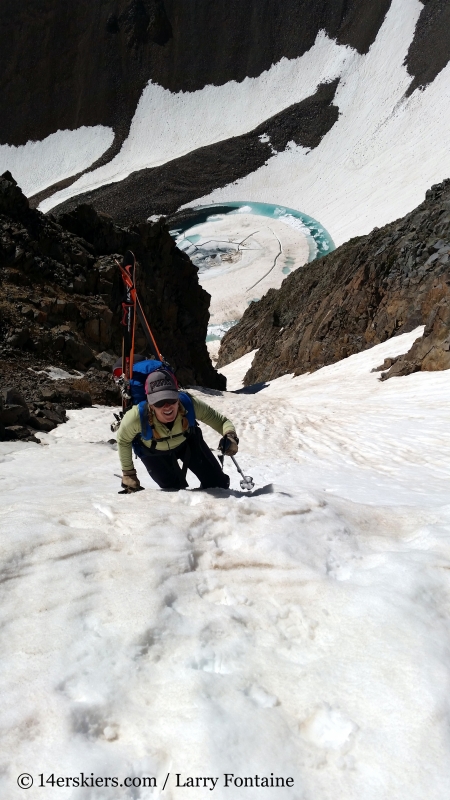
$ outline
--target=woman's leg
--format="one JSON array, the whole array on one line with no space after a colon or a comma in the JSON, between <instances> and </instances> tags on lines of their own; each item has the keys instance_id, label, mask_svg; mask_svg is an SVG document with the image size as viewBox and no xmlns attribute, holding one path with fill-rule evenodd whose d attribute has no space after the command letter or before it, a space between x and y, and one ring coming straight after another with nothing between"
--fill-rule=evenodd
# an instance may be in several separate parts
<instances>
[{"instance_id":1,"label":"woman's leg","mask_svg":"<svg viewBox=\"0 0 450 800\"><path fill-rule=\"evenodd\" d=\"M153 451L136 441L133 445L134 452L140 458L147 470L150 476L161 489L183 489L187 487L187 483L178 464L177 459L182 457L186 449L186 442L172 451L162 453Z\"/></svg>"},{"instance_id":2,"label":"woman's leg","mask_svg":"<svg viewBox=\"0 0 450 800\"><path fill-rule=\"evenodd\" d=\"M190 452L188 467L197 477L200 481L202 488L229 488L230 479L222 470L218 461L204 440L200 428L196 427L188 439L188 445Z\"/></svg>"}]
</instances>

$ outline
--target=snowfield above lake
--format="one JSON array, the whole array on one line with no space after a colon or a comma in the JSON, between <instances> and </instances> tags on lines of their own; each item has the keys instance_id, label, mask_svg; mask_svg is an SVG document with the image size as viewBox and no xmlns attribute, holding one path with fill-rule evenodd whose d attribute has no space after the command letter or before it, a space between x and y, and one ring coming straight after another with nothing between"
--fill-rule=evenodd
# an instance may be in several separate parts
<instances>
[{"instance_id":1,"label":"snowfield above lake","mask_svg":"<svg viewBox=\"0 0 450 800\"><path fill-rule=\"evenodd\" d=\"M450 170L449 139L450 63L440 71L432 83L407 95L411 80L405 62L423 6L419 0L393 0L377 36L366 55L362 55L350 47L338 44L320 30L313 46L301 57L292 60L284 58L257 77L218 86L209 85L198 91L172 93L150 81L141 95L128 136L119 152L110 162L81 176L77 181L42 201L40 209L45 212L75 196L122 180L135 171L164 164L208 145L243 135L282 111L314 94L320 84L340 78L333 103L339 110L339 118L313 150L290 141L284 151L274 151L265 164L247 175L224 186L219 175L217 188L190 201L188 206L241 200L277 204L298 209L320 221L337 245L382 226L406 214L421 202L427 188L447 177Z\"/></svg>"},{"instance_id":2,"label":"snowfield above lake","mask_svg":"<svg viewBox=\"0 0 450 800\"><path fill-rule=\"evenodd\" d=\"M43 212L73 196L125 178L132 172L143 168L154 167L180 157L194 150L250 131L275 114L313 94L319 83L330 81L339 76L353 53L352 48L339 46L321 31L313 47L297 60L284 58L256 78L245 78L242 82L230 81L221 86L209 85L198 91L173 93L150 81L142 94L127 138L117 156L105 165L81 177L67 189L63 189L42 203L40 207Z\"/></svg>"},{"instance_id":3,"label":"snowfield above lake","mask_svg":"<svg viewBox=\"0 0 450 800\"><path fill-rule=\"evenodd\" d=\"M240 438L239 464L255 479L256 491L246 496L231 465L232 490L160 492L139 464L138 472L146 491L130 496L119 495L119 463L110 434L111 409L97 408L69 412L69 422L42 436L43 444L0 443L2 503L1 624L2 648L2 797L24 798L16 778L25 771L35 779L31 797L45 796L38 775L135 777L135 788L45 788L61 798L100 800L166 798L261 798L262 788L224 787L223 774L293 777L294 786L263 791L274 800L443 800L450 782L450 508L448 486L450 470L450 372L420 373L383 382L371 370L387 358L407 351L421 328L309 375L281 378L254 394L195 390L202 398L234 419ZM178 789L176 775L219 777L215 788ZM251 359L225 367L237 387ZM157 788L137 786L143 776L154 776ZM206 439L216 448L219 436L207 428Z\"/></svg>"},{"instance_id":4,"label":"snowfield above lake","mask_svg":"<svg viewBox=\"0 0 450 800\"><path fill-rule=\"evenodd\" d=\"M41 141L29 141L24 145L16 147L5 144L0 145L0 174L7 170L11 172L25 194L30 196L42 190L48 186L85 170L103 154L113 143L114 133L111 128L101 125L90 127L84 126L75 130L59 130Z\"/></svg>"},{"instance_id":5,"label":"snowfield above lake","mask_svg":"<svg viewBox=\"0 0 450 800\"><path fill-rule=\"evenodd\" d=\"M355 236L369 233L375 226L380 227L407 213L420 203L430 185L442 181L450 172L449 141L450 62L431 84L407 97L410 77L404 64L422 6L418 0L393 0L375 41L366 56L352 52L352 58L345 61L334 102L340 109L339 119L314 150L295 145L269 159L266 165L244 178L198 199L192 205L251 199L255 201L284 204L300 209L320 221L338 246Z\"/></svg>"}]
</instances>

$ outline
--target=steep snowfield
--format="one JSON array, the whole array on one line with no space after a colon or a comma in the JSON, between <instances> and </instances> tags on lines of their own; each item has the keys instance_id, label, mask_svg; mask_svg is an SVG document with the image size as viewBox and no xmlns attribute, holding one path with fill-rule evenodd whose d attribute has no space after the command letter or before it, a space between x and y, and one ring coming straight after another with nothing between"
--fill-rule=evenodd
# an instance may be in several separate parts
<instances>
[{"instance_id":1,"label":"steep snowfield","mask_svg":"<svg viewBox=\"0 0 450 800\"><path fill-rule=\"evenodd\" d=\"M114 139L114 134L111 128L103 126L88 127L84 126L76 130L59 130L41 141L28 142L22 146L0 145L0 174L7 170L11 172L25 194L30 196L59 181L85 170L101 156L111 145Z\"/></svg>"},{"instance_id":2,"label":"steep snowfield","mask_svg":"<svg viewBox=\"0 0 450 800\"><path fill-rule=\"evenodd\" d=\"M224 788L223 774L293 777L294 787L264 790L265 797L301 800L443 800L449 785L450 506L447 499L450 464L450 372L420 373L382 383L369 371L388 357L407 350L420 331L415 331L307 376L280 378L255 395L201 392L201 396L235 420L241 440L240 464L256 481L257 491L245 497L232 469L232 491L161 493L139 468L146 491L133 496L118 496L118 458L108 441L111 410L100 408L70 413L70 421L46 436L44 445L0 444L3 542L1 577L2 695L2 797L24 797L15 780L24 771L34 776L33 798L49 793L62 798L195 798L260 798L262 788ZM39 788L39 776L79 776L81 772L90 777L135 777L135 788ZM218 777L216 788L176 788L176 772L183 784L189 776ZM226 367L236 384L248 365L243 362ZM155 776L157 788L138 788L138 778ZM218 436L207 430L207 440L216 447Z\"/></svg>"},{"instance_id":3,"label":"steep snowfield","mask_svg":"<svg viewBox=\"0 0 450 800\"><path fill-rule=\"evenodd\" d=\"M82 177L70 187L57 193L42 203L40 209L45 211L82 191L87 191L112 182L120 181L134 171L148 167L154 167L172 160L203 146L251 131L267 119L293 104L313 94L320 82L332 80L340 75L353 52L351 48L341 47L321 32L311 50L299 59L283 59L256 78L246 78L240 83L231 81L222 86L208 86L196 92L181 92L174 94L150 81L140 99L127 139L117 156L106 165Z\"/></svg>"},{"instance_id":4,"label":"steep snowfield","mask_svg":"<svg viewBox=\"0 0 450 800\"><path fill-rule=\"evenodd\" d=\"M403 63L423 4L415 0L394 0L378 35L367 56L354 55L346 61L334 102L340 109L339 120L325 136L319 146L308 153L305 148L295 146L271 158L267 165L247 177L196 201L202 203L249 199L292 205L320 220L338 246L355 235L361 235L404 215L420 203L427 188L434 183L442 181L450 172L450 152L448 145L450 130L450 63L424 91L416 91L407 99L404 95L411 80Z\"/></svg>"},{"instance_id":5,"label":"steep snowfield","mask_svg":"<svg viewBox=\"0 0 450 800\"><path fill-rule=\"evenodd\" d=\"M318 219L330 233L337 245L356 235L360 235L403 215L420 203L427 188L450 174L449 133L450 63L430 85L406 99L404 95L412 79L403 63L408 51L422 6L418 0L394 0L376 39L367 55L360 55L349 47L339 46L321 31L312 49L299 59L281 61L259 77L217 87L209 86L198 92L173 94L150 82L141 97L129 135L120 152L109 164L83 176L72 186L55 194L40 205L44 212L73 195L122 179L135 170L164 163L204 145L249 131L274 114L314 93L318 84L337 77L341 78L334 102L339 108L341 117L312 152L296 145L270 158L266 166L225 188L198 199L192 204L242 200L276 203L296 208Z\"/></svg>"}]
</instances>

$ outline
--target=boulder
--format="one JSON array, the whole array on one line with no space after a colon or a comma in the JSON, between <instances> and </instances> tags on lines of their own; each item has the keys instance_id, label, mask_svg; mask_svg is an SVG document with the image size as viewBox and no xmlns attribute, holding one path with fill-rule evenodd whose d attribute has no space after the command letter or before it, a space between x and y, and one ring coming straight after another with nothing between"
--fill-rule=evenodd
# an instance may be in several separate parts
<instances>
[{"instance_id":1,"label":"boulder","mask_svg":"<svg viewBox=\"0 0 450 800\"><path fill-rule=\"evenodd\" d=\"M28 342L30 338L30 329L26 327L20 329L7 338L6 342L12 347L22 349Z\"/></svg>"},{"instance_id":2,"label":"boulder","mask_svg":"<svg viewBox=\"0 0 450 800\"><path fill-rule=\"evenodd\" d=\"M49 432L56 428L58 423L43 416L38 416L32 413L29 420L29 425L38 430Z\"/></svg>"},{"instance_id":3,"label":"boulder","mask_svg":"<svg viewBox=\"0 0 450 800\"><path fill-rule=\"evenodd\" d=\"M71 393L71 400L73 404L76 404L81 407L88 407L92 406L92 397L90 393L85 391L77 390L73 390Z\"/></svg>"},{"instance_id":4,"label":"boulder","mask_svg":"<svg viewBox=\"0 0 450 800\"><path fill-rule=\"evenodd\" d=\"M29 418L30 414L27 404L22 394L18 391L12 388L6 388L1 392L0 421L5 427L27 422Z\"/></svg>"},{"instance_id":5,"label":"boulder","mask_svg":"<svg viewBox=\"0 0 450 800\"><path fill-rule=\"evenodd\" d=\"M0 422L5 426L9 426L14 425L20 421L26 421L29 417L29 413L20 405L5 405L0 412Z\"/></svg>"},{"instance_id":6,"label":"boulder","mask_svg":"<svg viewBox=\"0 0 450 800\"><path fill-rule=\"evenodd\" d=\"M28 412L28 405L22 393L16 389L11 387L8 387L2 391L2 395L5 403L8 404L14 404L21 405Z\"/></svg>"},{"instance_id":7,"label":"boulder","mask_svg":"<svg viewBox=\"0 0 450 800\"><path fill-rule=\"evenodd\" d=\"M63 423L65 420L65 415L66 414L62 415L55 410L44 408L42 411L42 415L44 418L53 422L57 425Z\"/></svg>"},{"instance_id":8,"label":"boulder","mask_svg":"<svg viewBox=\"0 0 450 800\"><path fill-rule=\"evenodd\" d=\"M111 373L115 363L119 358L115 355L111 355L105 351L101 351L103 352L97 354L96 359L96 363L100 369Z\"/></svg>"},{"instance_id":9,"label":"boulder","mask_svg":"<svg viewBox=\"0 0 450 800\"><path fill-rule=\"evenodd\" d=\"M40 391L40 396L43 401L51 402L59 399L59 393L56 388L51 388L45 387Z\"/></svg>"},{"instance_id":10,"label":"boulder","mask_svg":"<svg viewBox=\"0 0 450 800\"><path fill-rule=\"evenodd\" d=\"M5 427L0 421L0 441L13 441L17 439L17 435L12 428Z\"/></svg>"},{"instance_id":11,"label":"boulder","mask_svg":"<svg viewBox=\"0 0 450 800\"><path fill-rule=\"evenodd\" d=\"M70 337L65 340L64 353L68 360L76 365L81 363L82 367L89 365L94 359L94 355L92 349L85 343L76 341L76 340Z\"/></svg>"},{"instance_id":12,"label":"boulder","mask_svg":"<svg viewBox=\"0 0 450 800\"><path fill-rule=\"evenodd\" d=\"M23 441L31 441L36 443L40 443L40 440L36 438L33 431L28 427L17 425L6 427L6 430L10 436L11 439L15 440L15 439Z\"/></svg>"}]
</instances>

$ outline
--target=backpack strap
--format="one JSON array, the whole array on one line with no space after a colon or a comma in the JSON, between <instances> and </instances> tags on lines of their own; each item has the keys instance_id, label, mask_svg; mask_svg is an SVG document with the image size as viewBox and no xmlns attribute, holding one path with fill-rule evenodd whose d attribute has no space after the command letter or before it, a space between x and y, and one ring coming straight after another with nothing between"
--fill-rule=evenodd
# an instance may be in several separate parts
<instances>
[{"instance_id":1,"label":"backpack strap","mask_svg":"<svg viewBox=\"0 0 450 800\"><path fill-rule=\"evenodd\" d=\"M196 420L194 407L192 399L188 393L184 392L179 392L179 397L185 411L185 417L187 418L188 424L190 428L194 428L196 424Z\"/></svg>"},{"instance_id":2,"label":"backpack strap","mask_svg":"<svg viewBox=\"0 0 450 800\"><path fill-rule=\"evenodd\" d=\"M149 408L146 400L139 403L138 405L141 427L141 438L147 441L153 439L153 430L149 418Z\"/></svg>"},{"instance_id":3,"label":"backpack strap","mask_svg":"<svg viewBox=\"0 0 450 800\"><path fill-rule=\"evenodd\" d=\"M148 402L145 400L138 404L139 413L141 428L141 438L146 441L160 439L155 433L150 418ZM190 428L195 428L196 424L196 420L194 407L192 399L186 392L180 392L179 396L183 407L180 412L183 414L183 424L183 432L187 435ZM155 440L152 444L156 444Z\"/></svg>"}]
</instances>

